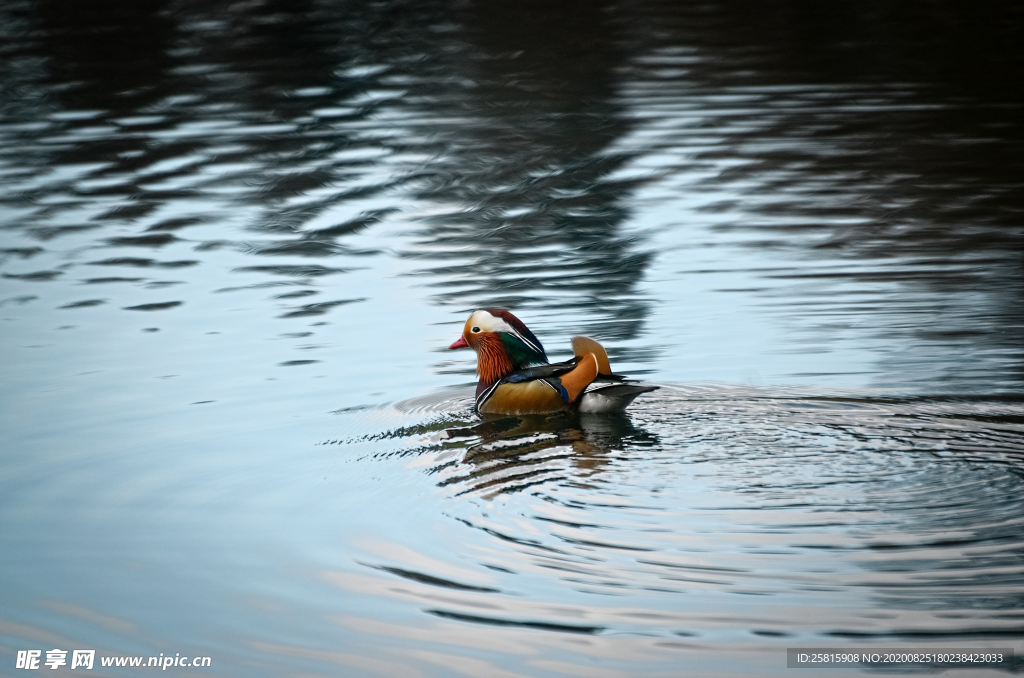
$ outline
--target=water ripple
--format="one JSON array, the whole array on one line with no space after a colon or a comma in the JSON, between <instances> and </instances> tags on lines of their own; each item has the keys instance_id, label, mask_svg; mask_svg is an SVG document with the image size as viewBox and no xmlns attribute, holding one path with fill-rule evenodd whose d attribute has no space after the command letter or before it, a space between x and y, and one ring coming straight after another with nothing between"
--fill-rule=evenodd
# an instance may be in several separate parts
<instances>
[{"instance_id":1,"label":"water ripple","mask_svg":"<svg viewBox=\"0 0 1024 678\"><path fill-rule=\"evenodd\" d=\"M499 574L489 590L439 600L429 588L449 586L425 572L413 578L425 587L389 593L423 606L426 613L471 624L502 625L586 634L633 633L699 635L709 640L736 626L765 637L921 638L956 637L1000 638L1019 633L1019 620L1001 613L1021 607L1023 535L1024 427L1017 399L898 397L879 393L843 394L712 386L667 387L638 401L631 417L492 418L466 427L437 403L425 424L402 427L370 436L399 443L393 454L418 456L417 463L450 498L445 513L481 537L469 539L477 566ZM558 613L529 592L546 590L551 579L591 599L567 596L578 603ZM608 597L648 600L649 611L618 609L600 601ZM402 411L427 414L422 406L402 405Z\"/></svg>"}]
</instances>

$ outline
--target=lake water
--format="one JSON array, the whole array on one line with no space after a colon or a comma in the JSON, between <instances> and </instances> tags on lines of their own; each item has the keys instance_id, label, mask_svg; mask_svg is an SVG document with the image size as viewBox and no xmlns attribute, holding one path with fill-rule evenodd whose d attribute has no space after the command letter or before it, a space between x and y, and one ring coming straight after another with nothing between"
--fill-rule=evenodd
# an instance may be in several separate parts
<instances>
[{"instance_id":1,"label":"lake water","mask_svg":"<svg viewBox=\"0 0 1024 678\"><path fill-rule=\"evenodd\" d=\"M787 647L1024 647L1024 165L1023 14L1016 3L673 3L131 2L10 2L0 8L0 674L12 675L17 650L94 648L98 655L209 655L212 667L168 672L211 676L783 676ZM534 330L555 360L569 356L569 337L583 333L606 343L615 370L663 387L639 398L627 415L481 420L472 412L473 354L447 351L473 308L508 307ZM990 670L950 670L945 675L993 675Z\"/></svg>"}]
</instances>

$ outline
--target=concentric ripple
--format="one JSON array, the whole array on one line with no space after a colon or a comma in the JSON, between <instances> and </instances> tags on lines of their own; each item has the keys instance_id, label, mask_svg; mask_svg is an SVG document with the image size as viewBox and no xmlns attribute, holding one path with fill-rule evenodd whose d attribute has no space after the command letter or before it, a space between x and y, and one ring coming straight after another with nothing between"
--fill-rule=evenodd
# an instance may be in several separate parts
<instances>
[{"instance_id":1,"label":"concentric ripple","mask_svg":"<svg viewBox=\"0 0 1024 678\"><path fill-rule=\"evenodd\" d=\"M542 657L549 653L545 632L587 636L589 645L616 656L631 639L661 640L661 652L682 637L696 654L741 651L752 661L768 648L809 644L980 641L997 644L1024 633L1024 424L1018 399L903 398L867 391L851 394L709 386L667 388L638 400L629 417L573 416L491 418L477 423L463 414L465 395L399 404L425 421L369 436L389 449L382 458L405 458L438 486L449 521L439 558L395 547L386 558L367 555L359 572L325 574L328 581L346 590L405 603L444 622L427 626L467 636L453 645L516 653L481 639L511 636ZM468 627L492 630L476 636ZM435 642L451 645L438 631Z\"/></svg>"}]
</instances>

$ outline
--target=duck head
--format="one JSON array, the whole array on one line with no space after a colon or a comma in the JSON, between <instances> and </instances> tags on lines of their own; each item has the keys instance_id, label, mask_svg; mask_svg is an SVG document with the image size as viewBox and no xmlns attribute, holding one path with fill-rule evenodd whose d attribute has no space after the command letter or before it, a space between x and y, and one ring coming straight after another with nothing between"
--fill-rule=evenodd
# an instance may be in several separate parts
<instances>
[{"instance_id":1,"label":"duck head","mask_svg":"<svg viewBox=\"0 0 1024 678\"><path fill-rule=\"evenodd\" d=\"M496 382L515 371L531 365L547 364L548 360L540 341L518 318L508 311L495 309L476 310L466 322L462 336L450 345L448 349L471 348L476 352L478 361L477 371L481 380L489 384Z\"/></svg>"}]
</instances>

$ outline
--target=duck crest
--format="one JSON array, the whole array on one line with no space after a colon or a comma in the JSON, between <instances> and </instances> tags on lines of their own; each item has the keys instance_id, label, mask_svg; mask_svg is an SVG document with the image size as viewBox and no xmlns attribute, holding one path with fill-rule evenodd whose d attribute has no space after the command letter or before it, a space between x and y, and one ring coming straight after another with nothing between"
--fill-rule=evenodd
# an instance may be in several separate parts
<instances>
[{"instance_id":1,"label":"duck crest","mask_svg":"<svg viewBox=\"0 0 1024 678\"><path fill-rule=\"evenodd\" d=\"M510 312L502 309L483 309L493 316L501 319L515 331L520 336L507 335L511 339L519 339L523 349L535 354L539 354L539 359L536 355L531 357L522 364L533 363L547 363L547 358L544 349L540 341L522 321Z\"/></svg>"}]
</instances>

